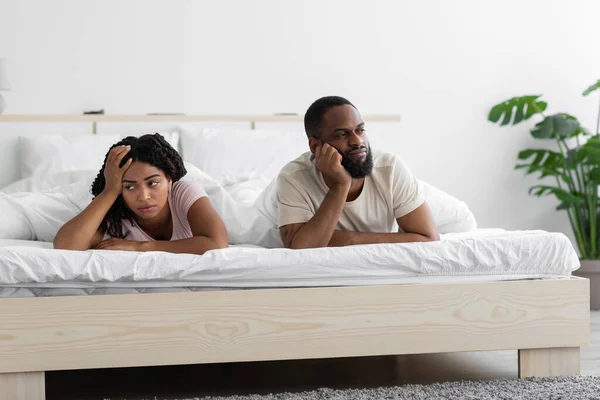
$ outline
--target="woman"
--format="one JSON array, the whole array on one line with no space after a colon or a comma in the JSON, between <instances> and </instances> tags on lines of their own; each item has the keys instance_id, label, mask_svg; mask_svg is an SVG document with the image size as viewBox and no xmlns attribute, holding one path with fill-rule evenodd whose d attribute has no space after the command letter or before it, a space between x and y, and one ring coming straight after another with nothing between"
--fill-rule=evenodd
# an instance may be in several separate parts
<instances>
[{"instance_id":1,"label":"woman","mask_svg":"<svg viewBox=\"0 0 600 400\"><path fill-rule=\"evenodd\" d=\"M110 250L148 251L202 254L210 250L228 247L227 231L224 224L212 206L203 188L196 182L179 180L187 173L181 158L159 133L138 137L128 137L111 147L105 158L104 164L92 185L93 201L78 215L61 227L54 240L54 247L58 249L79 250L95 249Z\"/></svg>"}]
</instances>

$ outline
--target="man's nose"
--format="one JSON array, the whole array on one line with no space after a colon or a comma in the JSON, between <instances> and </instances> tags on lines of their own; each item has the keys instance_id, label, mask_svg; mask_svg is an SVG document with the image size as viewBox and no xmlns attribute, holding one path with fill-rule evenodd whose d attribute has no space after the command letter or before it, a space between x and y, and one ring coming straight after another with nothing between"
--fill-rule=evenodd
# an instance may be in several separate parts
<instances>
[{"instance_id":1,"label":"man's nose","mask_svg":"<svg viewBox=\"0 0 600 400\"><path fill-rule=\"evenodd\" d=\"M354 147L358 147L362 145L364 141L363 140L356 132L351 132L348 137L348 144Z\"/></svg>"}]
</instances>

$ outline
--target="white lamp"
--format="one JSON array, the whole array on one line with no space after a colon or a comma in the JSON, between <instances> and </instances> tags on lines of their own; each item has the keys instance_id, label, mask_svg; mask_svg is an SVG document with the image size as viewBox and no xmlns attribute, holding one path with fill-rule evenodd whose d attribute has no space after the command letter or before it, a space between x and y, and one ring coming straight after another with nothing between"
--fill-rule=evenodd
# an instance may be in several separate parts
<instances>
[{"instance_id":1,"label":"white lamp","mask_svg":"<svg viewBox=\"0 0 600 400\"><path fill-rule=\"evenodd\" d=\"M0 91L7 91L11 90L10 85L8 80L7 67L7 59L0 59ZM0 114L2 114L6 106L6 102L0 93Z\"/></svg>"}]
</instances>

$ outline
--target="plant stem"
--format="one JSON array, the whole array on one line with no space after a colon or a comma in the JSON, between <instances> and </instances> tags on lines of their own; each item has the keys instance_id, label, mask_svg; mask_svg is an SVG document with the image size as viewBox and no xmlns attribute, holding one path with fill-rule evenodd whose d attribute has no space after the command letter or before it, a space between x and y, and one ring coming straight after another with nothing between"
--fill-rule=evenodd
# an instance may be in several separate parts
<instances>
[{"instance_id":1,"label":"plant stem","mask_svg":"<svg viewBox=\"0 0 600 400\"><path fill-rule=\"evenodd\" d=\"M575 232L582 258L587 258L588 256L587 248L585 239L587 238L586 231L583 225L583 216L579 213L585 209L575 205L569 207L573 209L573 218L570 217L570 221ZM569 176L571 182L568 184L570 193L576 194L577 190L576 183L580 185L583 183L576 168L575 170L576 180L573 179L573 175L571 171L567 166L566 160L567 156L566 152L561 143L568 149L568 147L562 139L556 139L559 150L563 157L563 167L565 174ZM581 189L585 191L585 188Z\"/></svg>"},{"instance_id":2,"label":"plant stem","mask_svg":"<svg viewBox=\"0 0 600 400\"><path fill-rule=\"evenodd\" d=\"M573 217L571 214L571 209L570 207L567 211L569 220L576 237L576 240L578 248L580 252L582 260L583 259L587 259L587 254L586 250L584 246L584 243L580 230L577 225L574 221Z\"/></svg>"},{"instance_id":3,"label":"plant stem","mask_svg":"<svg viewBox=\"0 0 600 400\"><path fill-rule=\"evenodd\" d=\"M573 177L571 172L567 167L566 160L567 156L565 153L565 151L561 145L561 139L555 139L557 140L557 144L560 152L563 157L563 168L566 176L568 175L570 182L566 182L568 186L571 193L574 193L576 188L575 187Z\"/></svg>"},{"instance_id":4,"label":"plant stem","mask_svg":"<svg viewBox=\"0 0 600 400\"><path fill-rule=\"evenodd\" d=\"M596 135L600 135L600 94L599 96L599 107L597 120Z\"/></svg>"},{"instance_id":5,"label":"plant stem","mask_svg":"<svg viewBox=\"0 0 600 400\"><path fill-rule=\"evenodd\" d=\"M577 245L582 259L587 259L587 252L584 245L584 241L580 231L579 226L575 222L571 212L571 208L576 208L572 206L566 209L571 226L574 233L575 233ZM558 177L556 177L558 187L562 189L562 186Z\"/></svg>"},{"instance_id":6,"label":"plant stem","mask_svg":"<svg viewBox=\"0 0 600 400\"><path fill-rule=\"evenodd\" d=\"M575 188L579 190L579 192L583 193L585 189L584 183L582 179L582 177L577 168L574 168L575 173L576 177L576 183L580 186ZM559 146L560 149L560 142L563 142L562 143L566 150L565 149L565 153L567 156L570 150L571 150L564 139L560 139ZM565 159L565 170L567 170L566 161ZM562 153L562 148L561 151Z\"/></svg>"},{"instance_id":7,"label":"plant stem","mask_svg":"<svg viewBox=\"0 0 600 400\"><path fill-rule=\"evenodd\" d=\"M590 254L593 259L598 258L597 251L597 216L596 218L597 210L597 191L595 194L594 191L591 195L591 198L589 202L589 207L590 239L590 243L591 249ZM596 192L597 188L593 187Z\"/></svg>"}]
</instances>

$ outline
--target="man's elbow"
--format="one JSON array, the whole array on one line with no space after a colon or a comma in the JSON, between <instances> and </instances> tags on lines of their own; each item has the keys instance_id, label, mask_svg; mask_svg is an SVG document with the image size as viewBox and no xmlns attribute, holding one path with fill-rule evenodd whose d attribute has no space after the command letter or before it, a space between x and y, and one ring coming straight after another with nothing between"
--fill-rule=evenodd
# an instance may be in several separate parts
<instances>
[{"instance_id":1,"label":"man's elbow","mask_svg":"<svg viewBox=\"0 0 600 400\"><path fill-rule=\"evenodd\" d=\"M53 248L59 250L70 250L66 244L59 240L56 239L56 237L53 241Z\"/></svg>"},{"instance_id":2,"label":"man's elbow","mask_svg":"<svg viewBox=\"0 0 600 400\"><path fill-rule=\"evenodd\" d=\"M296 239L295 237L294 240L287 242L284 241L284 247L290 249L296 250L307 249L326 247L329 245L326 243L316 243L312 241L308 240L302 240L302 238Z\"/></svg>"},{"instance_id":3,"label":"man's elbow","mask_svg":"<svg viewBox=\"0 0 600 400\"><path fill-rule=\"evenodd\" d=\"M324 246L318 246L308 244L300 243L292 243L290 244L285 246L286 248L295 250L308 249L322 247L326 247Z\"/></svg>"}]
</instances>

